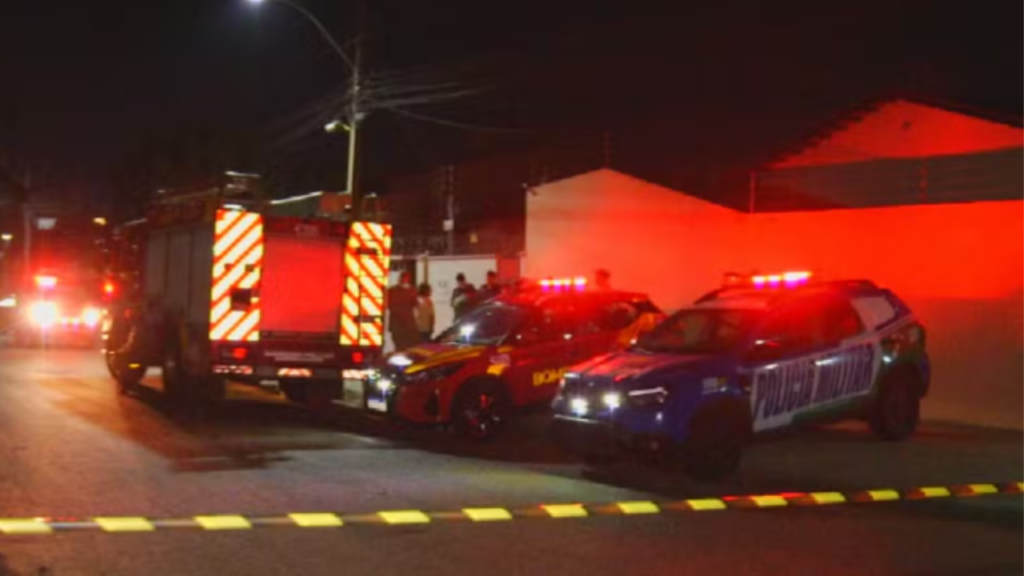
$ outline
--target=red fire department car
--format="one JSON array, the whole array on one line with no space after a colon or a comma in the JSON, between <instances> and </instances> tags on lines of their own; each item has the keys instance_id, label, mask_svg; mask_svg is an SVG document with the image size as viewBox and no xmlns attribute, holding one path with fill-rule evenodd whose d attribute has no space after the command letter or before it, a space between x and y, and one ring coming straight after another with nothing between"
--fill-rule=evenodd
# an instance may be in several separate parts
<instances>
[{"instance_id":1,"label":"red fire department car","mask_svg":"<svg viewBox=\"0 0 1024 576\"><path fill-rule=\"evenodd\" d=\"M386 366L370 376L366 388L366 409L417 424L452 424L463 434L480 440L495 436L511 409L551 403L566 368L589 358L629 345L640 333L654 326L664 314L643 294L623 291L587 289L585 278L545 280L512 294L501 295L462 317L433 341L389 356Z\"/></svg>"}]
</instances>

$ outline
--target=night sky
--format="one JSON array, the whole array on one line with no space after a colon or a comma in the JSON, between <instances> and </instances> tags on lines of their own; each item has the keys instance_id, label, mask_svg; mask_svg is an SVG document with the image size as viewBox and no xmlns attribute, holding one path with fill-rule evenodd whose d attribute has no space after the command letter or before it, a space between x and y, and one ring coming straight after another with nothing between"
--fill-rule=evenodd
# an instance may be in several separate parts
<instances>
[{"instance_id":1,"label":"night sky","mask_svg":"<svg viewBox=\"0 0 1024 576\"><path fill-rule=\"evenodd\" d=\"M469 88L470 94L403 110L460 128L381 110L367 120L366 177L371 183L397 173L426 168L470 154L551 140L553 134L605 129L630 131L627 140L703 164L710 157L737 156L748 162L769 155L837 110L867 98L905 92L982 108L1013 117L1022 115L1022 4L1017 0L951 4L920 1L856 2L566 2L519 0L515 2L375 0L368 2L367 71L388 91L426 85L435 96ZM339 188L344 180L344 139L318 130L345 87L347 70L304 18L269 0L257 9L240 0L104 0L93 2L54 0L5 0L0 8L0 166L31 174L36 186L61 193L112 199L146 165L176 166L185 147L194 155L231 159L236 168L268 173L282 189ZM305 0L305 4L343 41L351 39L356 19L352 1Z\"/></svg>"}]
</instances>

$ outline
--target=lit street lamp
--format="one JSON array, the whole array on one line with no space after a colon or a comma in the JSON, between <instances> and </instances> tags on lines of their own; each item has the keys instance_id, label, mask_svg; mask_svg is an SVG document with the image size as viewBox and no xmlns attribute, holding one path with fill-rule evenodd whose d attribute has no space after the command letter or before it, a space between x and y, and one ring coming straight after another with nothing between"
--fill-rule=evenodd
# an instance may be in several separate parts
<instances>
[{"instance_id":1,"label":"lit street lamp","mask_svg":"<svg viewBox=\"0 0 1024 576\"><path fill-rule=\"evenodd\" d=\"M360 219L362 199L357 187L356 179L357 175L356 165L359 132L358 128L364 114L361 110L360 84L361 42L357 41L355 45L355 59L350 58L324 25L315 15L302 5L292 0L246 0L249 4L257 6L269 1L276 2L294 9L309 21L317 30L334 51L347 65L351 73L349 107L347 114L347 122L336 120L329 123L323 128L328 132L347 131L349 138L347 172L347 190L351 196L352 206L352 220ZM360 4L360 26L362 13Z\"/></svg>"}]
</instances>

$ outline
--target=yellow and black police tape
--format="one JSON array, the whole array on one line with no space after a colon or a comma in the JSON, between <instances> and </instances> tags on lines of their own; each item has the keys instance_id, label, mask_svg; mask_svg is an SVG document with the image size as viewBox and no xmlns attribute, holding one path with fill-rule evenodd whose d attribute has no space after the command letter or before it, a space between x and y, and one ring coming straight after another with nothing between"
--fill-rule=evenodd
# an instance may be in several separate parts
<instances>
[{"instance_id":1,"label":"yellow and black police tape","mask_svg":"<svg viewBox=\"0 0 1024 576\"><path fill-rule=\"evenodd\" d=\"M111 533L144 532L169 529L242 530L264 527L330 528L368 524L399 526L431 524L437 522L490 522L532 518L563 519L602 516L624 516L773 508L824 506L838 504L928 500L932 499L1024 493L1024 482L996 484L974 484L922 487L906 489L880 489L850 492L810 492L714 497L659 502L653 501L629 501L605 503L579 503L545 504L517 508L497 507L464 508L456 511L429 512L418 510L397 510L363 514L344 514L332 512L293 513L279 516L201 515L184 518L98 517L83 519L51 517L19 518L0 518L0 534L9 535L49 534L65 531L101 531Z\"/></svg>"}]
</instances>

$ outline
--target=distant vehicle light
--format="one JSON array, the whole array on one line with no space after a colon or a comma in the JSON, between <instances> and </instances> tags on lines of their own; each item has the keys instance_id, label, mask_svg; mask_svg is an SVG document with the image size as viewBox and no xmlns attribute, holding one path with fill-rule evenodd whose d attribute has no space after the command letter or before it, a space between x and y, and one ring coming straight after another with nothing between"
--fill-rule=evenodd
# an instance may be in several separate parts
<instances>
[{"instance_id":1,"label":"distant vehicle light","mask_svg":"<svg viewBox=\"0 0 1024 576\"><path fill-rule=\"evenodd\" d=\"M8 242L12 241L14 237L13 234L7 233L3 233L5 234L0 235L0 240L5 241L3 242Z\"/></svg>"},{"instance_id":2,"label":"distant vehicle light","mask_svg":"<svg viewBox=\"0 0 1024 576\"><path fill-rule=\"evenodd\" d=\"M29 308L28 314L31 321L40 328L49 328L60 322L60 317L59 310L56 304L52 302L43 301L33 303Z\"/></svg>"},{"instance_id":3,"label":"distant vehicle light","mask_svg":"<svg viewBox=\"0 0 1024 576\"><path fill-rule=\"evenodd\" d=\"M93 219L93 223L99 226L106 226L108 222L106 218L102 217L97 217Z\"/></svg>"},{"instance_id":4,"label":"distant vehicle light","mask_svg":"<svg viewBox=\"0 0 1024 576\"><path fill-rule=\"evenodd\" d=\"M102 321L103 313L100 309L89 307L83 311L81 319L85 325L91 328L95 327Z\"/></svg>"},{"instance_id":5,"label":"distant vehicle light","mask_svg":"<svg viewBox=\"0 0 1024 576\"><path fill-rule=\"evenodd\" d=\"M53 276L44 275L40 275L35 277L35 281L38 287L45 290L49 290L55 288L57 284L57 278Z\"/></svg>"},{"instance_id":6,"label":"distant vehicle light","mask_svg":"<svg viewBox=\"0 0 1024 576\"><path fill-rule=\"evenodd\" d=\"M0 308L15 308L17 305L17 301L16 297L12 296L5 297L7 298L0 299Z\"/></svg>"},{"instance_id":7,"label":"distant vehicle light","mask_svg":"<svg viewBox=\"0 0 1024 576\"><path fill-rule=\"evenodd\" d=\"M115 285L112 281L108 281L104 283L103 288L104 294L111 296L113 295L116 289Z\"/></svg>"}]
</instances>

